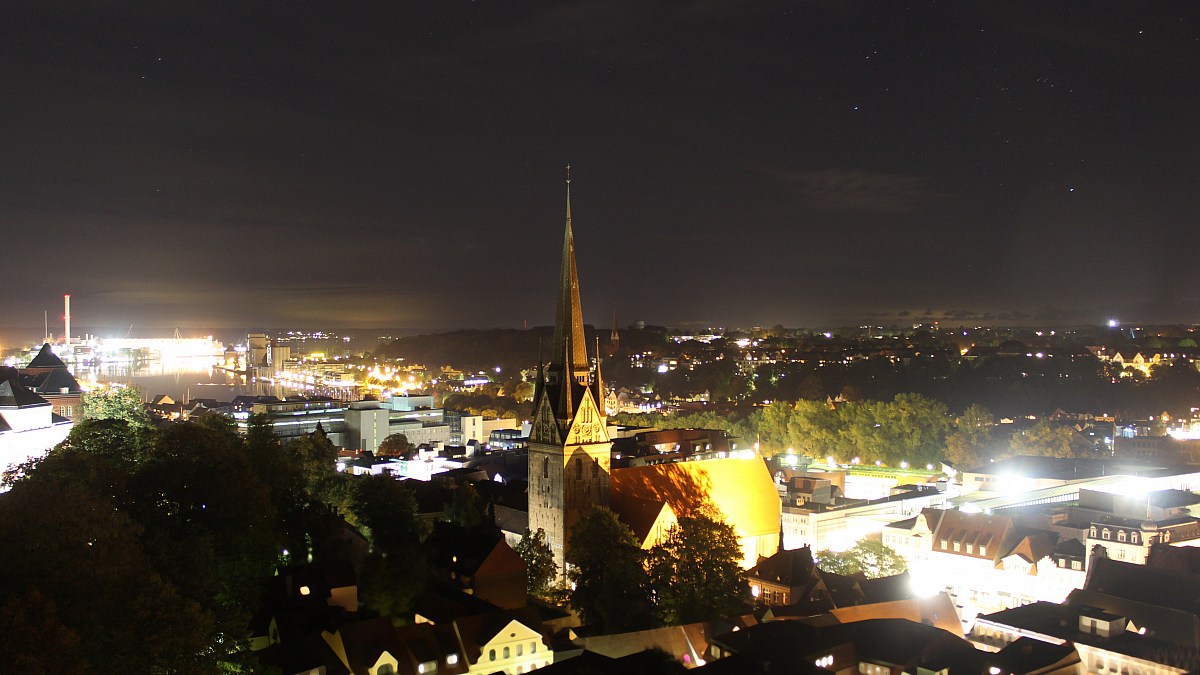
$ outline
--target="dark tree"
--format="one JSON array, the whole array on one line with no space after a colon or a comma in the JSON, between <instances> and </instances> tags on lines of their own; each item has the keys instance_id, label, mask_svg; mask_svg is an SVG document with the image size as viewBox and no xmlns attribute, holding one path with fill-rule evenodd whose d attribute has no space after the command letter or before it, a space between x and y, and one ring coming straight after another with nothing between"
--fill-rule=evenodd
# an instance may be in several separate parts
<instances>
[{"instance_id":1,"label":"dark tree","mask_svg":"<svg viewBox=\"0 0 1200 675\"><path fill-rule=\"evenodd\" d=\"M739 563L742 558L742 551L732 526L709 515L697 514L679 518L677 525L670 530L665 540L652 549L650 555L650 575L661 618L666 625L675 625L741 615L750 605L750 593Z\"/></svg>"},{"instance_id":2,"label":"dark tree","mask_svg":"<svg viewBox=\"0 0 1200 675\"><path fill-rule=\"evenodd\" d=\"M544 598L548 596L551 589L551 585L558 572L550 546L546 541L545 532L540 528L535 532L531 532L527 528L522 538L515 548L515 552L519 555L526 564L527 580L527 593L533 596Z\"/></svg>"},{"instance_id":3,"label":"dark tree","mask_svg":"<svg viewBox=\"0 0 1200 675\"><path fill-rule=\"evenodd\" d=\"M405 434L399 433L388 435L381 443L378 449L378 454L388 456L400 456L407 457L412 451L414 447Z\"/></svg>"},{"instance_id":4,"label":"dark tree","mask_svg":"<svg viewBox=\"0 0 1200 675\"><path fill-rule=\"evenodd\" d=\"M606 632L620 632L645 629L653 625L655 613L651 598L649 578L645 565L646 555L627 526L620 522L612 511L597 508L575 524L569 537L570 567L568 577L575 585L570 601L586 623L600 625Z\"/></svg>"}]
</instances>

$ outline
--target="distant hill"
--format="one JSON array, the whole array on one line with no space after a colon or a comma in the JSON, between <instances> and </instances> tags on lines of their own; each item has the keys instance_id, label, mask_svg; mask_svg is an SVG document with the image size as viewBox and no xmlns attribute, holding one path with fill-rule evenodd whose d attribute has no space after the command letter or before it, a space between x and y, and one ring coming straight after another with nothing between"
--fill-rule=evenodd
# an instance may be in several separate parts
<instances>
[{"instance_id":1,"label":"distant hill","mask_svg":"<svg viewBox=\"0 0 1200 675\"><path fill-rule=\"evenodd\" d=\"M434 368L446 365L468 371L491 370L499 366L505 372L534 367L538 359L540 341L543 358L549 359L553 336L553 327L539 326L527 330L507 329L461 330L443 333L402 337L379 346L377 354L386 358L400 358ZM620 330L622 351L637 349L660 349L666 342L665 330L648 328L643 330ZM589 354L593 353L597 331L591 326L584 326ZM606 346L610 335L610 329L599 329L600 342Z\"/></svg>"}]
</instances>

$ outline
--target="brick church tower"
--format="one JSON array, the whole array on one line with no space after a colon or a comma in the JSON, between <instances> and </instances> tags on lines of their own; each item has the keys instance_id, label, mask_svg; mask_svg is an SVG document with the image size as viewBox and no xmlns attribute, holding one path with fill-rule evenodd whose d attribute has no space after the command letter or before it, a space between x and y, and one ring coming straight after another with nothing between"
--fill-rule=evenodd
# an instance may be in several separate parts
<instances>
[{"instance_id":1,"label":"brick church tower","mask_svg":"<svg viewBox=\"0 0 1200 675\"><path fill-rule=\"evenodd\" d=\"M608 506L610 496L611 442L607 433L603 404L603 388L599 366L599 354L594 368L587 354L573 239L570 202L570 179L568 166L565 229L553 346L548 362L540 361L533 403L533 423L528 454L528 476L529 527L531 531L544 530L560 572L565 573L564 561L572 559L566 546L572 526L594 506Z\"/></svg>"}]
</instances>

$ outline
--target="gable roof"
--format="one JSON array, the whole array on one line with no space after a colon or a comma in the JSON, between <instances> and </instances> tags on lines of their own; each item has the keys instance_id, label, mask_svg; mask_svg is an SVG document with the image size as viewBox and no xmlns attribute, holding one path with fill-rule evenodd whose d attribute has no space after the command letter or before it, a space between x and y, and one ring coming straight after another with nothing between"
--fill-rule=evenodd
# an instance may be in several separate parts
<instances>
[{"instance_id":1,"label":"gable roof","mask_svg":"<svg viewBox=\"0 0 1200 675\"><path fill-rule=\"evenodd\" d=\"M322 636L346 666L352 673L365 675L379 660L380 656L386 652L398 659L402 656L402 647L390 619L383 617L342 625L335 633L324 632Z\"/></svg>"},{"instance_id":2,"label":"gable roof","mask_svg":"<svg viewBox=\"0 0 1200 675\"><path fill-rule=\"evenodd\" d=\"M22 408L49 405L46 400L14 380L0 381L0 407L13 407Z\"/></svg>"},{"instance_id":3,"label":"gable roof","mask_svg":"<svg viewBox=\"0 0 1200 675\"><path fill-rule=\"evenodd\" d=\"M966 513L956 510L944 510L935 532L934 551L990 560L999 560L1002 550L1012 537L1014 530L1012 518L982 513ZM954 543L960 544L960 550L954 551ZM939 545L944 541L948 544L944 549ZM984 548L986 554L979 554L980 547Z\"/></svg>"},{"instance_id":4,"label":"gable roof","mask_svg":"<svg viewBox=\"0 0 1200 675\"><path fill-rule=\"evenodd\" d=\"M1054 552L1058 537L1056 533L1041 531L1034 531L1026 534L1018 540L1012 550L1004 554L1004 558L1015 554L1032 565Z\"/></svg>"},{"instance_id":5,"label":"gable roof","mask_svg":"<svg viewBox=\"0 0 1200 675\"><path fill-rule=\"evenodd\" d=\"M817 567L814 561L810 547L805 546L798 549L788 550L781 550L769 557L760 557L756 566L746 572L746 576L793 587L800 586L807 588L818 581L815 571Z\"/></svg>"},{"instance_id":6,"label":"gable roof","mask_svg":"<svg viewBox=\"0 0 1200 675\"><path fill-rule=\"evenodd\" d=\"M664 501L642 498L635 495L613 492L610 501L610 507L618 516L622 522L628 525L643 548L650 546L654 544L655 525L664 520L674 520L670 507Z\"/></svg>"},{"instance_id":7,"label":"gable roof","mask_svg":"<svg viewBox=\"0 0 1200 675\"><path fill-rule=\"evenodd\" d=\"M77 380L66 368L61 369L49 370L34 374L22 374L21 379L24 385L40 394L57 395L65 394L77 395L81 394L82 390Z\"/></svg>"}]
</instances>

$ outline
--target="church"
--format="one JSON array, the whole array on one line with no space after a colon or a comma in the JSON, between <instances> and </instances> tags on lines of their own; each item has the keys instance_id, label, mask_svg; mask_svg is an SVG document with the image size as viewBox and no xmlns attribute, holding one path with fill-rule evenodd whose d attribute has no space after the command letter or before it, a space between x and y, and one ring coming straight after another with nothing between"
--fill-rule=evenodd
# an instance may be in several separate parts
<instances>
[{"instance_id":1,"label":"church","mask_svg":"<svg viewBox=\"0 0 1200 675\"><path fill-rule=\"evenodd\" d=\"M680 516L703 506L714 507L736 531L743 551L743 567L753 567L760 556L770 556L778 552L781 503L770 474L761 459L723 459L612 470L611 461L612 448L603 401L605 395L597 346L594 359L587 352L571 219L570 179L567 175L566 218L552 348L548 360L538 364L528 456L528 527L532 531L543 529L560 571L571 558L567 545L572 527L594 507L611 508L647 548L658 542Z\"/></svg>"}]
</instances>

